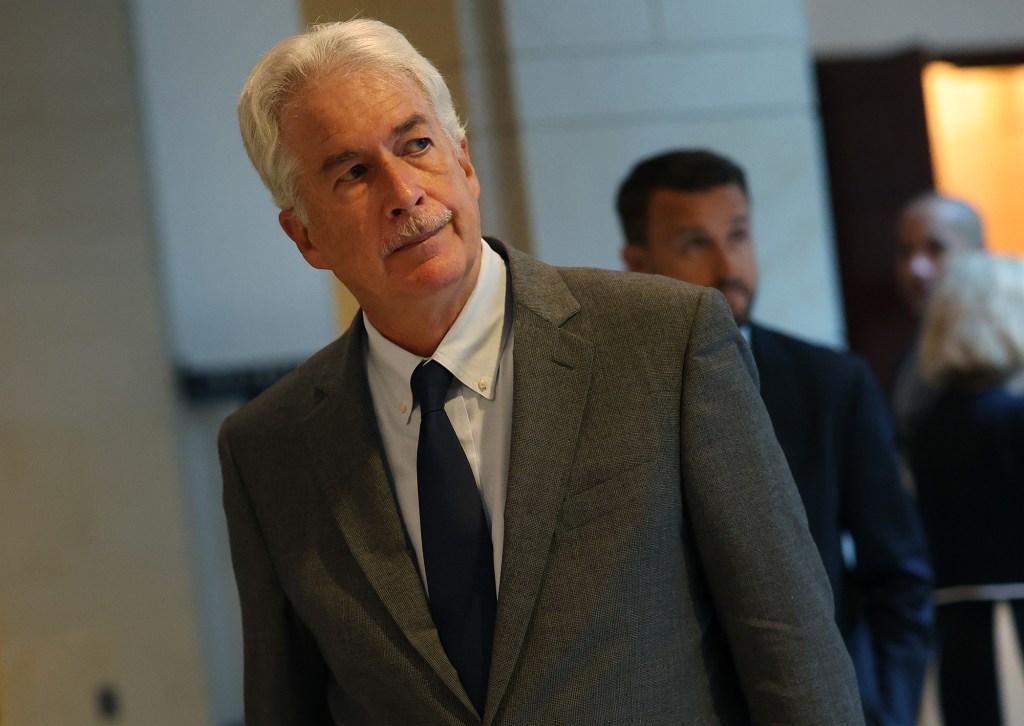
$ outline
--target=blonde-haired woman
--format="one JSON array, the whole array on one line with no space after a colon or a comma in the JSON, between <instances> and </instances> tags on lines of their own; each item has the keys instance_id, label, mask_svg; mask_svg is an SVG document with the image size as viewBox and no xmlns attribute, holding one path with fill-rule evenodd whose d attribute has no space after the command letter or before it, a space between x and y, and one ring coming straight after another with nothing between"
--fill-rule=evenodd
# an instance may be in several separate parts
<instances>
[{"instance_id":1,"label":"blonde-haired woman","mask_svg":"<svg viewBox=\"0 0 1024 726\"><path fill-rule=\"evenodd\" d=\"M936 598L939 641L939 694L946 726L1002 723L993 635L994 603L1004 600L1010 604L1019 635L1024 634L1024 396L1019 385L1024 369L1024 260L973 254L959 259L931 298L925 318L920 351L924 376L942 391L925 415L910 442L910 457L923 519L930 539L937 582Z\"/></svg>"}]
</instances>

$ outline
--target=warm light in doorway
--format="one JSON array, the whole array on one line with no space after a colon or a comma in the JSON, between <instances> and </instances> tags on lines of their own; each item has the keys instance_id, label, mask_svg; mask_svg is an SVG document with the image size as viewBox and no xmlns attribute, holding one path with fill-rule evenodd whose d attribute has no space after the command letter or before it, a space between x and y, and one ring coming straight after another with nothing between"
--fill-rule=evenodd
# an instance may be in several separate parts
<instances>
[{"instance_id":1,"label":"warm light in doorway","mask_svg":"<svg viewBox=\"0 0 1024 726\"><path fill-rule=\"evenodd\" d=\"M984 218L988 247L995 252L1024 254L1024 65L963 68L948 63L934 62L925 67L922 78L936 186L940 191L966 199L977 207Z\"/></svg>"}]
</instances>

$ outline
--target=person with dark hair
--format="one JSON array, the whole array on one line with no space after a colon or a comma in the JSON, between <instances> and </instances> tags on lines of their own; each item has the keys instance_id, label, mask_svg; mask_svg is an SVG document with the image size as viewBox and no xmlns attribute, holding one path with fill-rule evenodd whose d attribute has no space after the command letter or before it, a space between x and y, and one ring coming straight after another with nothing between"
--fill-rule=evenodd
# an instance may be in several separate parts
<instances>
[{"instance_id":1,"label":"person with dark hair","mask_svg":"<svg viewBox=\"0 0 1024 726\"><path fill-rule=\"evenodd\" d=\"M242 613L247 725L258 726L325 724L648 724L862 724L853 667L832 618L832 599L788 470L757 392L754 364L717 291L607 271L554 268L481 234L478 177L447 87L437 70L395 29L370 19L323 25L279 43L255 65L238 103L245 148L280 208L278 222L310 266L330 271L352 291L361 308L348 331L224 422L219 439L228 530Z\"/></svg>"},{"instance_id":2,"label":"person with dark hair","mask_svg":"<svg viewBox=\"0 0 1024 726\"><path fill-rule=\"evenodd\" d=\"M977 211L964 200L929 190L916 195L906 202L900 210L896 227L895 275L899 290L908 308L919 324L930 296L942 280L954 260L963 254L985 251L983 222ZM920 369L918 348L916 339L904 354L894 376L891 393L891 404L897 432L902 445L909 439L918 419L934 400L938 390L927 383Z\"/></svg>"},{"instance_id":3,"label":"person with dark hair","mask_svg":"<svg viewBox=\"0 0 1024 726\"><path fill-rule=\"evenodd\" d=\"M718 289L724 294L735 320L749 343L761 378L761 394L803 500L812 534L829 576L835 598L835 616L855 662L867 723L914 725L930 648L931 609L930 604L931 572L922 528L913 504L901 485L893 431L881 392L863 360L807 342L750 321L758 281L747 183L743 170L732 160L704 149L663 153L638 163L619 187L617 207L626 241L622 256L630 270L659 274Z\"/></svg>"},{"instance_id":4,"label":"person with dark hair","mask_svg":"<svg viewBox=\"0 0 1024 726\"><path fill-rule=\"evenodd\" d=\"M900 289L909 307L918 318L922 317L930 295L945 275L954 259L964 253L984 251L984 227L979 213L967 201L933 191L926 191L911 198L901 208L896 228L898 242L896 253L896 274Z\"/></svg>"},{"instance_id":5,"label":"person with dark hair","mask_svg":"<svg viewBox=\"0 0 1024 726\"><path fill-rule=\"evenodd\" d=\"M1016 624L1018 641L1024 649L1024 490L1024 278L1024 260L969 253L958 255L930 297L925 312L920 351L921 373L937 393L910 438L908 449L924 523L931 540L935 563L939 664L939 697L945 726L997 726L1006 722L1007 704L1000 692L1000 681L1019 691L1023 684L999 678L995 642L994 613L998 603L1006 603Z\"/></svg>"}]
</instances>

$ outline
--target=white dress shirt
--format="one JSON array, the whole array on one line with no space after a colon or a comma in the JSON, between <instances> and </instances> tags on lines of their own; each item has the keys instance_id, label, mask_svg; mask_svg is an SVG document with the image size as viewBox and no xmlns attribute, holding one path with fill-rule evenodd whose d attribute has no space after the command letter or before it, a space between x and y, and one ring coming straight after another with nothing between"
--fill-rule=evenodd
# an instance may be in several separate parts
<instances>
[{"instance_id":1,"label":"white dress shirt","mask_svg":"<svg viewBox=\"0 0 1024 726\"><path fill-rule=\"evenodd\" d=\"M496 591L500 583L506 492L512 417L512 378L513 362L512 303L504 260L481 239L482 255L478 280L466 304L430 359L426 359L405 350L388 340L363 316L368 338L366 362L370 390L402 520L417 557L421 577L426 588L417 485L417 451L420 421L419 406L414 404L411 388L411 374L425 360L433 359L453 373L454 378L444 407L469 461L480 492L491 534Z\"/></svg>"}]
</instances>

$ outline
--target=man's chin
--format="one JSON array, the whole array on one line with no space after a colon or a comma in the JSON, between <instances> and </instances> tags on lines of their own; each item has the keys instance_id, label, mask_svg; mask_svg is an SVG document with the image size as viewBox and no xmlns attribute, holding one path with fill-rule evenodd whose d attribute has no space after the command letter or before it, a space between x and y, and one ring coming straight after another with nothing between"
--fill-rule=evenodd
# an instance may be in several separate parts
<instances>
[{"instance_id":1,"label":"man's chin","mask_svg":"<svg viewBox=\"0 0 1024 726\"><path fill-rule=\"evenodd\" d=\"M736 296L727 292L725 296L737 326L741 326L748 325L750 321L751 299L745 295Z\"/></svg>"}]
</instances>

